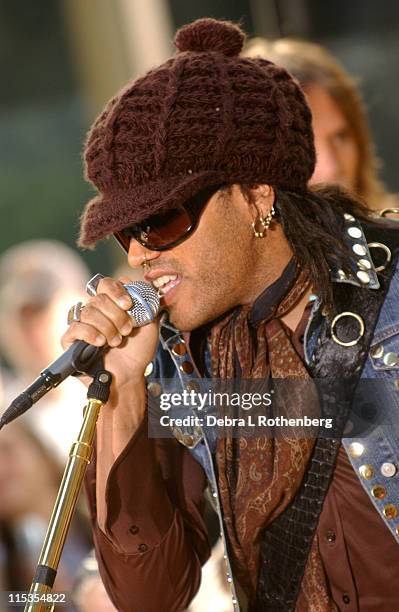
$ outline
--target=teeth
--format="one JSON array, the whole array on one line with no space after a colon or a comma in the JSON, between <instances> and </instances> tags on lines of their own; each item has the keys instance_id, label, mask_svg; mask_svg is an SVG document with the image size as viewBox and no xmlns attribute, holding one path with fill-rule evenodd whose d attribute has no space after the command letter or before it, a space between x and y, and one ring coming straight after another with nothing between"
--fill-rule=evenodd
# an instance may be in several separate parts
<instances>
[{"instance_id":1,"label":"teeth","mask_svg":"<svg viewBox=\"0 0 399 612\"><path fill-rule=\"evenodd\" d=\"M169 282L176 279L178 275L165 275L153 280L153 284L155 288L159 289L161 288Z\"/></svg>"}]
</instances>

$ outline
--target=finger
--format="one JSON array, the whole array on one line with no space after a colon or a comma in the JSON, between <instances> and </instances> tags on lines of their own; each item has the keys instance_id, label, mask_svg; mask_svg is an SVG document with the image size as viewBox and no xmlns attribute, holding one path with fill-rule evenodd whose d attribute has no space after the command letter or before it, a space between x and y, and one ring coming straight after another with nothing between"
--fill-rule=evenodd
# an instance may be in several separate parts
<instances>
[{"instance_id":1,"label":"finger","mask_svg":"<svg viewBox=\"0 0 399 612\"><path fill-rule=\"evenodd\" d=\"M71 344L77 340L83 340L92 345L97 346L104 346L106 343L106 337L93 326L80 322L73 322L68 328L61 338L61 344L65 351Z\"/></svg>"},{"instance_id":2,"label":"finger","mask_svg":"<svg viewBox=\"0 0 399 612\"><path fill-rule=\"evenodd\" d=\"M104 277L106 278L101 279L97 287L97 296L101 294L105 294L109 296L118 306L124 310L129 310L132 306L132 301L127 291L124 287L122 283L109 277Z\"/></svg>"},{"instance_id":3,"label":"finger","mask_svg":"<svg viewBox=\"0 0 399 612\"><path fill-rule=\"evenodd\" d=\"M132 279L127 276L120 276L118 280L120 282L123 284L131 284L133 282Z\"/></svg>"},{"instance_id":4,"label":"finger","mask_svg":"<svg viewBox=\"0 0 399 612\"><path fill-rule=\"evenodd\" d=\"M116 346L120 344L122 337L130 334L133 327L132 319L128 316L126 312L116 305L108 295L104 294L99 294L90 300L80 314L81 321L92 326L105 336L107 343L111 346Z\"/></svg>"}]
</instances>

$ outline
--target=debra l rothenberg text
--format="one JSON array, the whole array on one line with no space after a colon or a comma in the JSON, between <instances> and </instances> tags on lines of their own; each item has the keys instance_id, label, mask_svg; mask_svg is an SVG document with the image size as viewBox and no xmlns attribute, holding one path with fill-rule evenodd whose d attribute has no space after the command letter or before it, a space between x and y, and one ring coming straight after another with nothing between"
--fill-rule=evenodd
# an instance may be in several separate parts
<instances>
[{"instance_id":1,"label":"debra l rothenberg text","mask_svg":"<svg viewBox=\"0 0 399 612\"><path fill-rule=\"evenodd\" d=\"M302 417L292 418L288 418L280 415L275 417L270 417L263 415L255 415L248 414L244 417L236 417L208 415L201 416L193 415L189 415L179 418L175 418L168 415L162 415L159 420L161 426L168 427L201 427L206 426L210 427L214 426L225 427L288 427L292 428L315 427L331 429L333 425L333 418L311 418L306 415Z\"/></svg>"}]
</instances>

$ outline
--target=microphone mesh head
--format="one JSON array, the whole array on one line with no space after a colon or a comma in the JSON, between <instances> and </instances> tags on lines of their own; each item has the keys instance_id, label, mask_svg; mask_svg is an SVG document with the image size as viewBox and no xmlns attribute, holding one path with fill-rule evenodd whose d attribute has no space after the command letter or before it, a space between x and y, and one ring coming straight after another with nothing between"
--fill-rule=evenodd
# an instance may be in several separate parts
<instances>
[{"instance_id":1,"label":"microphone mesh head","mask_svg":"<svg viewBox=\"0 0 399 612\"><path fill-rule=\"evenodd\" d=\"M160 302L158 294L155 288L149 283L142 281L138 281L131 283L123 285L131 297L133 303L133 307L127 311L132 318L135 327L140 327L149 323L155 319L160 309Z\"/></svg>"}]
</instances>

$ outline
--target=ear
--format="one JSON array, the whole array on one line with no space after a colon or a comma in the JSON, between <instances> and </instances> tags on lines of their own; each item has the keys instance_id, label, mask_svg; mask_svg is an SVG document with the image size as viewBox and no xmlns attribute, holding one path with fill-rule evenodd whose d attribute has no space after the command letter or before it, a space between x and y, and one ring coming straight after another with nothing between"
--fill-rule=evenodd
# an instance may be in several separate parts
<instances>
[{"instance_id":1,"label":"ear","mask_svg":"<svg viewBox=\"0 0 399 612\"><path fill-rule=\"evenodd\" d=\"M251 192L253 196L253 201L256 208L258 212L265 216L271 209L275 200L275 194L274 190L272 186L267 184L260 184L251 186Z\"/></svg>"}]
</instances>

